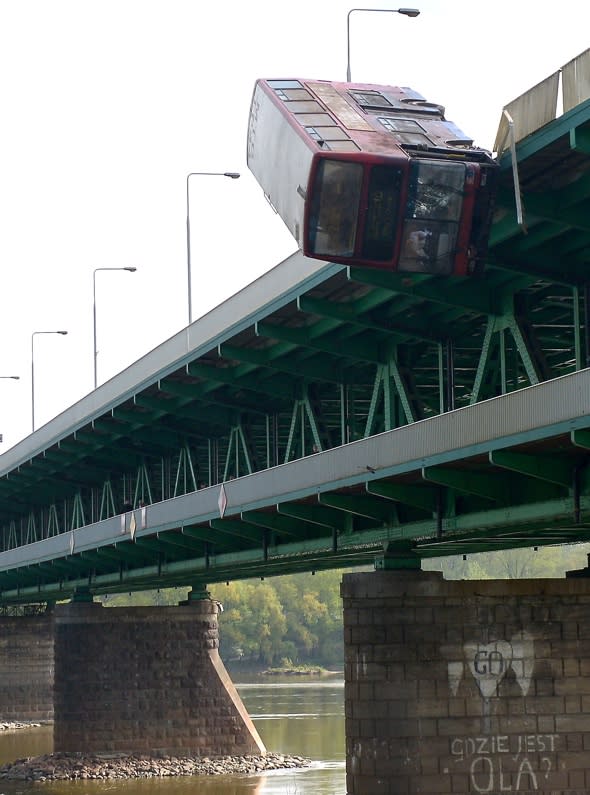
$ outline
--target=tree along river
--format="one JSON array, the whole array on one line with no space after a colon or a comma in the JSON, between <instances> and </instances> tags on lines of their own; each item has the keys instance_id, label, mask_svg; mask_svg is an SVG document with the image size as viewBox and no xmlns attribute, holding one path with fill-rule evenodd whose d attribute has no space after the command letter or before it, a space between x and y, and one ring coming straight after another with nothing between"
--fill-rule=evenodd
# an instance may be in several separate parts
<instances>
[{"instance_id":1,"label":"tree along river","mask_svg":"<svg viewBox=\"0 0 590 795\"><path fill-rule=\"evenodd\" d=\"M32 783L5 781L0 782L0 795L122 795L213 795L345 795L344 689L342 679L334 677L317 678L291 676L287 677L251 677L246 683L235 683L268 751L305 756L313 761L308 769L272 771L260 776L221 776L160 778L148 779ZM0 764L21 758L49 753L52 749L52 727L44 727L0 733Z\"/></svg>"}]
</instances>

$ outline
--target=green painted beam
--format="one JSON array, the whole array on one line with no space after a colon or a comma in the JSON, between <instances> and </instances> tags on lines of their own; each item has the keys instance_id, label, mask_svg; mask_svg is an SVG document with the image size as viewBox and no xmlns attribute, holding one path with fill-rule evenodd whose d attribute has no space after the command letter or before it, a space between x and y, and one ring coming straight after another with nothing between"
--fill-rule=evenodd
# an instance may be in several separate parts
<instances>
[{"instance_id":1,"label":"green painted beam","mask_svg":"<svg viewBox=\"0 0 590 795\"><path fill-rule=\"evenodd\" d=\"M262 532L258 527L253 527L245 522L235 519L214 519L209 521L210 527L222 533L258 543L262 543Z\"/></svg>"},{"instance_id":2,"label":"green painted beam","mask_svg":"<svg viewBox=\"0 0 590 795\"><path fill-rule=\"evenodd\" d=\"M263 405L259 402L251 400L242 395L240 399L234 398L227 394L222 395L217 391L215 395L211 394L211 385L181 383L165 379L160 382L160 389L165 393L179 396L189 401L193 401L205 411L212 407L220 406L232 411L255 413L265 415L269 412L278 411L282 407L283 403L271 397L267 397ZM214 384L213 388L218 389L218 385Z\"/></svg>"},{"instance_id":3,"label":"green painted beam","mask_svg":"<svg viewBox=\"0 0 590 795\"><path fill-rule=\"evenodd\" d=\"M555 456L544 456L540 454L532 455L513 451L499 450L489 452L489 461L495 466L517 472L521 474L569 488L572 486L574 474L571 462Z\"/></svg>"},{"instance_id":4,"label":"green painted beam","mask_svg":"<svg viewBox=\"0 0 590 795\"><path fill-rule=\"evenodd\" d=\"M175 531L166 531L157 535L160 541L168 546L173 547L177 546L183 549L193 552L202 550L202 541L190 538L181 532Z\"/></svg>"},{"instance_id":5,"label":"green painted beam","mask_svg":"<svg viewBox=\"0 0 590 795\"><path fill-rule=\"evenodd\" d=\"M311 337L307 326L295 328L264 323L256 323L256 332L259 336L269 339L274 339L292 342L299 347L325 353L338 358L350 358L358 361L380 363L385 360L384 354L380 353L379 348L375 349L369 342L355 339L348 338L344 346L340 340L330 338L328 342L323 338ZM391 336L396 339L395 331Z\"/></svg>"},{"instance_id":6,"label":"green painted beam","mask_svg":"<svg viewBox=\"0 0 590 795\"><path fill-rule=\"evenodd\" d=\"M437 489L426 486L422 486L400 483L371 481L366 484L366 489L368 493L383 497L404 504L424 510L430 513L435 512L437 507L438 493Z\"/></svg>"},{"instance_id":7,"label":"green painted beam","mask_svg":"<svg viewBox=\"0 0 590 795\"><path fill-rule=\"evenodd\" d=\"M287 537L298 538L312 535L317 532L315 526L300 519L294 519L290 517L263 511L244 511L241 515L244 520L251 524L271 530L279 535Z\"/></svg>"},{"instance_id":8,"label":"green painted beam","mask_svg":"<svg viewBox=\"0 0 590 795\"><path fill-rule=\"evenodd\" d=\"M287 388L274 381L251 377L240 376L236 368L221 367L192 363L188 367L190 374L203 379L211 384L221 384L230 386L236 389L245 389L263 396L268 395L284 399L294 397L295 385L291 381Z\"/></svg>"},{"instance_id":9,"label":"green painted beam","mask_svg":"<svg viewBox=\"0 0 590 795\"><path fill-rule=\"evenodd\" d=\"M58 578L64 574L67 576L77 576L84 571L87 575L90 567L89 564L71 557L68 557L60 560L53 560L47 563L42 563L36 564L33 568L42 575L46 575L54 578Z\"/></svg>"},{"instance_id":10,"label":"green painted beam","mask_svg":"<svg viewBox=\"0 0 590 795\"><path fill-rule=\"evenodd\" d=\"M571 432L571 440L573 444L579 447L586 449L590 449L590 430L583 429L581 430L576 430Z\"/></svg>"},{"instance_id":11,"label":"green painted beam","mask_svg":"<svg viewBox=\"0 0 590 795\"><path fill-rule=\"evenodd\" d=\"M166 556L166 561L196 559L201 559L205 551L204 544L196 539L190 539L186 537L179 537L177 533L173 535L167 533L164 538L159 533L159 540L170 554Z\"/></svg>"},{"instance_id":12,"label":"green painted beam","mask_svg":"<svg viewBox=\"0 0 590 795\"><path fill-rule=\"evenodd\" d=\"M189 538L199 541L205 544L212 544L223 547L231 547L233 542L232 538L228 536L220 536L220 534L207 527L201 526L192 526L188 527L183 527L181 532Z\"/></svg>"},{"instance_id":13,"label":"green painted beam","mask_svg":"<svg viewBox=\"0 0 590 795\"><path fill-rule=\"evenodd\" d=\"M358 312L353 303L333 302L323 299L313 298L306 296L301 296L298 300L298 307L301 312L321 317L330 318L346 323L354 323L363 328L385 333L389 330L386 324L372 322L370 318L361 316Z\"/></svg>"},{"instance_id":14,"label":"green painted beam","mask_svg":"<svg viewBox=\"0 0 590 795\"><path fill-rule=\"evenodd\" d=\"M114 547L120 561L135 564L141 564L158 556L159 549L150 548L146 545L137 544L132 541L123 541L117 543Z\"/></svg>"},{"instance_id":15,"label":"green painted beam","mask_svg":"<svg viewBox=\"0 0 590 795\"><path fill-rule=\"evenodd\" d=\"M302 520L308 523L337 530L341 532L349 532L353 529L351 517L338 510L319 505L315 505L292 503L281 503L276 506L279 514Z\"/></svg>"},{"instance_id":16,"label":"green painted beam","mask_svg":"<svg viewBox=\"0 0 590 795\"><path fill-rule=\"evenodd\" d=\"M156 410L160 407L160 412L170 415L170 419L185 418L193 421L198 420L213 426L225 427L235 422L236 412L212 405L208 405L206 409L185 399L178 398L165 400L157 397L139 395L136 400L138 405Z\"/></svg>"},{"instance_id":17,"label":"green painted beam","mask_svg":"<svg viewBox=\"0 0 590 795\"><path fill-rule=\"evenodd\" d=\"M437 277L421 274L396 273L385 270L350 268L350 279L360 283L374 285L385 288L394 293L405 295L431 302L459 308L463 310L484 314L492 313L496 307L496 296L488 290L487 285L482 285L481 281L469 279L464 280L456 279L450 280L445 277ZM476 287L474 281L478 282Z\"/></svg>"},{"instance_id":18,"label":"green painted beam","mask_svg":"<svg viewBox=\"0 0 590 795\"><path fill-rule=\"evenodd\" d=\"M377 498L359 494L353 495L327 494L321 493L318 496L319 503L336 509L368 518L379 522L383 524L398 524L398 517L395 505L391 505Z\"/></svg>"},{"instance_id":19,"label":"green painted beam","mask_svg":"<svg viewBox=\"0 0 590 795\"><path fill-rule=\"evenodd\" d=\"M494 471L484 472L464 468L460 469L454 469L450 467L433 466L422 468L422 477L427 481L450 488L461 493L469 494L491 500L501 502L505 502L509 492L510 476L504 476Z\"/></svg>"},{"instance_id":20,"label":"green painted beam","mask_svg":"<svg viewBox=\"0 0 590 795\"><path fill-rule=\"evenodd\" d=\"M297 377L317 381L326 381L340 384L343 380L343 372L340 367L322 362L307 361L293 354L283 357L272 357L266 349L241 348L237 346L225 344L220 347L220 353L224 358L234 361L238 361L256 365Z\"/></svg>"},{"instance_id":21,"label":"green painted beam","mask_svg":"<svg viewBox=\"0 0 590 795\"><path fill-rule=\"evenodd\" d=\"M165 413L163 410L157 411L135 408L131 409L122 407L117 407L112 410L112 415L115 421L120 422L128 423L134 426L150 426L158 422Z\"/></svg>"},{"instance_id":22,"label":"green painted beam","mask_svg":"<svg viewBox=\"0 0 590 795\"><path fill-rule=\"evenodd\" d=\"M400 368L397 361L392 359L389 363L388 368L389 371L388 375L393 381L405 415L407 424L414 422L423 417L423 413L421 407L418 402L413 398L407 372L403 372Z\"/></svg>"},{"instance_id":23,"label":"green painted beam","mask_svg":"<svg viewBox=\"0 0 590 795\"><path fill-rule=\"evenodd\" d=\"M162 555L164 549L158 533L154 536L150 537L140 537L136 536L133 542L128 542L134 544L134 547L141 552L147 552L149 559Z\"/></svg>"}]
</instances>

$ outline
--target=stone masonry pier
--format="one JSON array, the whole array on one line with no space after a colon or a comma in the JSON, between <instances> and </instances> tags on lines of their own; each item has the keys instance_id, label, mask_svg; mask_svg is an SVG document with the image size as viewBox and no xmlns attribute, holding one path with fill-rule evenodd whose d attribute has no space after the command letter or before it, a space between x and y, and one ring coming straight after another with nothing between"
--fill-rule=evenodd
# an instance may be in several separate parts
<instances>
[{"instance_id":1,"label":"stone masonry pier","mask_svg":"<svg viewBox=\"0 0 590 795\"><path fill-rule=\"evenodd\" d=\"M0 617L0 719L10 721L52 721L53 714L54 638L50 613L32 616Z\"/></svg>"},{"instance_id":2,"label":"stone masonry pier","mask_svg":"<svg viewBox=\"0 0 590 795\"><path fill-rule=\"evenodd\" d=\"M72 752L111 751L115 752L196 756L257 754L264 753L264 747L218 655L217 603L209 599L198 599L178 607L107 608L92 603L74 603L56 606L54 614L55 644L54 729L54 750Z\"/></svg>"},{"instance_id":3,"label":"stone masonry pier","mask_svg":"<svg viewBox=\"0 0 590 795\"><path fill-rule=\"evenodd\" d=\"M470 793L538 795L586 795L590 790L590 579L445 582L439 574L414 571L382 571L344 576L342 588L345 628L345 680L348 795L390 795Z\"/></svg>"}]
</instances>

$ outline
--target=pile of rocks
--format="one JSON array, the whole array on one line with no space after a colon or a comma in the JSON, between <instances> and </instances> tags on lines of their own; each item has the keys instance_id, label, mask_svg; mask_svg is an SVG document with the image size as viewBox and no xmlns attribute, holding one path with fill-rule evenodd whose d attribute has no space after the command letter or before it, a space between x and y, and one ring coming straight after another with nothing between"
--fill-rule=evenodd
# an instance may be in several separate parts
<instances>
[{"instance_id":1,"label":"pile of rocks","mask_svg":"<svg viewBox=\"0 0 590 795\"><path fill-rule=\"evenodd\" d=\"M270 770L307 767L312 763L303 757L269 753L264 756L218 757L188 758L182 757L153 757L144 755L96 754L91 755L56 753L25 759L20 759L0 767L0 779L29 781L76 780L101 780L223 774L255 774Z\"/></svg>"}]
</instances>

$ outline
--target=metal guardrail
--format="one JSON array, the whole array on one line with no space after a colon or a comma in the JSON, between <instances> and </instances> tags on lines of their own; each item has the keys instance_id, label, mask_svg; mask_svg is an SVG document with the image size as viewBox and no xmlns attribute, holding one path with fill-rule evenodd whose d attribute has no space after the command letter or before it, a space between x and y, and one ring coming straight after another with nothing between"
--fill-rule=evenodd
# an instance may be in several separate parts
<instances>
[{"instance_id":1,"label":"metal guardrail","mask_svg":"<svg viewBox=\"0 0 590 795\"><path fill-rule=\"evenodd\" d=\"M562 114L567 112L590 98L590 50L589 48L542 81L506 105L503 110L493 149L500 156L510 145L510 119L512 123L512 128L515 142L520 141L558 117L558 99L560 86L562 95Z\"/></svg>"}]
</instances>

